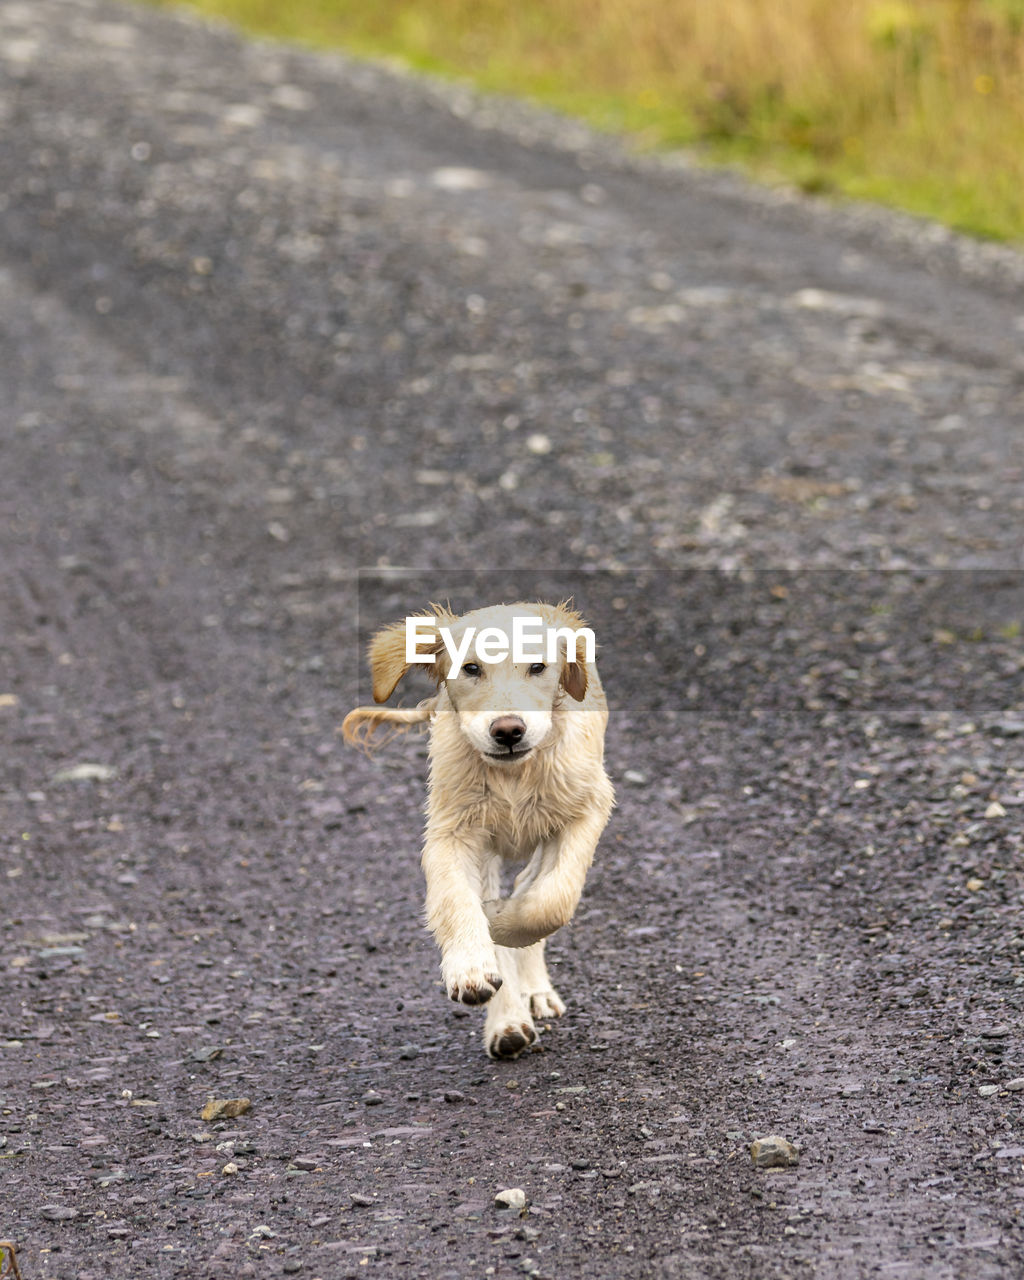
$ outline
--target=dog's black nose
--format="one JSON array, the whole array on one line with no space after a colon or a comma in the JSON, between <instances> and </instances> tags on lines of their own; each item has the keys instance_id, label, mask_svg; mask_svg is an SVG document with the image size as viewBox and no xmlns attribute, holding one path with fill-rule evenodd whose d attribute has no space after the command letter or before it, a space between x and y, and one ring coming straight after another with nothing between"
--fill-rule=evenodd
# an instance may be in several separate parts
<instances>
[{"instance_id":1,"label":"dog's black nose","mask_svg":"<svg viewBox=\"0 0 1024 1280\"><path fill-rule=\"evenodd\" d=\"M489 732L493 740L505 748L511 750L519 743L526 731L526 724L519 716L507 715L496 719L491 723Z\"/></svg>"}]
</instances>

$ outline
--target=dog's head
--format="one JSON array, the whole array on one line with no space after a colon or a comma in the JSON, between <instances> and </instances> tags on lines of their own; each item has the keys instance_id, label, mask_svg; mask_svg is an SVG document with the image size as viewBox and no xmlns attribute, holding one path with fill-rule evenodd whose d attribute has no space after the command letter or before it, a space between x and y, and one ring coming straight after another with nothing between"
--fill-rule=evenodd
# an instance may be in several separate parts
<instances>
[{"instance_id":1,"label":"dog's head","mask_svg":"<svg viewBox=\"0 0 1024 1280\"><path fill-rule=\"evenodd\" d=\"M438 685L444 686L464 737L487 763L500 767L515 767L549 739L563 694L582 703L588 686L588 663L593 657L593 636L578 614L566 605L523 603L490 607L459 616L437 605L431 614L403 621L378 633L369 647L375 701L384 702L413 664L414 656Z\"/></svg>"}]
</instances>

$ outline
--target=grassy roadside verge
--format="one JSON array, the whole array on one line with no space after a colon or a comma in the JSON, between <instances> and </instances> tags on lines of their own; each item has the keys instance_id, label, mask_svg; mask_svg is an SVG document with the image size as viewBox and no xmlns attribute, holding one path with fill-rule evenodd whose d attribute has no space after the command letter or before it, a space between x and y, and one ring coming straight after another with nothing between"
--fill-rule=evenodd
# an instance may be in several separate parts
<instances>
[{"instance_id":1,"label":"grassy roadside verge","mask_svg":"<svg viewBox=\"0 0 1024 1280\"><path fill-rule=\"evenodd\" d=\"M691 146L711 162L737 164L762 180L785 180L809 191L862 197L935 218L964 231L1024 243L1024 0L715 0L502 0L191 0L191 7L263 35L401 60L412 68L468 79L484 90L515 94L585 119L603 130L633 134L641 147ZM178 0L147 0L166 7Z\"/></svg>"}]
</instances>

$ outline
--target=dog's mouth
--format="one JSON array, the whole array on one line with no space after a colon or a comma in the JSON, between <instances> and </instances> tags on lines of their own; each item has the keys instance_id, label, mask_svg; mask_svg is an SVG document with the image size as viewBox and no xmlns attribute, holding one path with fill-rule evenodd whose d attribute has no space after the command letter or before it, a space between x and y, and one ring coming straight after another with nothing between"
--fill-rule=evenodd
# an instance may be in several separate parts
<instances>
[{"instance_id":1,"label":"dog's mouth","mask_svg":"<svg viewBox=\"0 0 1024 1280\"><path fill-rule=\"evenodd\" d=\"M496 752L489 751L484 753L485 758L489 761L500 764L519 763L532 753L532 747L511 748Z\"/></svg>"}]
</instances>

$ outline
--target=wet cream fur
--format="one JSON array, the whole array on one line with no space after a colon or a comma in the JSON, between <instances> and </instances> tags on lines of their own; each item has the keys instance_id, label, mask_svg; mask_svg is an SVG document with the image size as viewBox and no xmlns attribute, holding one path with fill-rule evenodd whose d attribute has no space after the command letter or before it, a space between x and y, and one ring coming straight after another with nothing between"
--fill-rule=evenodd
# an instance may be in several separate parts
<instances>
[{"instance_id":1,"label":"wet cream fur","mask_svg":"<svg viewBox=\"0 0 1024 1280\"><path fill-rule=\"evenodd\" d=\"M484 1041L492 1057L514 1057L536 1039L535 1019L559 1016L566 1007L550 983L544 958L544 939L573 918L599 838L613 806L613 792L602 761L607 708L595 664L586 662L581 643L572 654L562 641L560 661L533 675L526 663L481 663L473 649L462 661L479 661L481 676L452 675L439 631L431 670L440 692L411 711L367 706L351 712L342 726L346 740L366 742L380 728L429 720L431 726L429 795L422 863L426 878L426 920L440 947L442 976L451 998L469 1004L489 1002ZM582 628L582 618L564 606L525 603L491 607L458 617L436 605L430 618L460 640L466 628L499 627L510 636L512 616L540 617L546 626ZM384 702L407 671L404 621L377 634L369 647L374 698ZM517 714L526 725L521 754L496 759L489 726L498 716ZM525 862L508 899L499 897L502 866Z\"/></svg>"}]
</instances>

